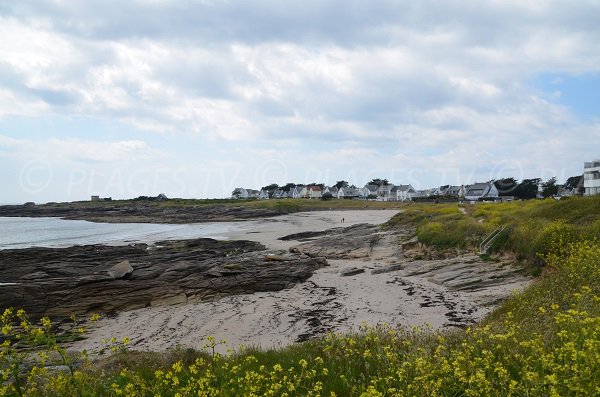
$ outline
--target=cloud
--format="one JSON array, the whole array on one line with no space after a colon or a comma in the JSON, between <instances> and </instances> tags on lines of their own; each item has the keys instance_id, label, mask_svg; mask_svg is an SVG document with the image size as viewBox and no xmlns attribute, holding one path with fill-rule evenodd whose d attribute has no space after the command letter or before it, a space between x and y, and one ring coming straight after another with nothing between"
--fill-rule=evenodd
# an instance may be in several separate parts
<instances>
[{"instance_id":1,"label":"cloud","mask_svg":"<svg viewBox=\"0 0 600 397\"><path fill-rule=\"evenodd\" d=\"M148 159L161 155L137 133L178 137L183 143L195 138L219 148L221 153L260 150L262 159L282 160L288 168L278 175L303 177L299 158L310 159L312 166L344 172L334 163L357 157L356 166L368 167L375 157L381 161L368 172L389 169L398 175L410 168L428 171L415 174L433 182L443 166L455 168L468 178L495 172L499 165L512 162L537 169L549 168L557 158L570 163L600 150L598 142L582 146L577 142L598 127L556 101L555 90L546 94L532 83L541 73L561 77L600 72L600 27L597 23L600 5L592 1L573 3L569 1L528 2L516 1L465 2L433 0L421 2L310 0L301 3L263 0L253 2L212 0L172 2L48 1L6 3L0 10L0 123L15 117L40 118L56 116L105 120L130 126L132 133L110 142L89 140L81 130L42 140L47 147L38 154L52 157L49 148L70 161L108 162L128 158ZM246 167L253 167L253 175L262 175L261 162L244 159ZM538 146L561 153L530 154ZM15 149L2 146L5 154Z\"/></svg>"},{"instance_id":2,"label":"cloud","mask_svg":"<svg viewBox=\"0 0 600 397\"><path fill-rule=\"evenodd\" d=\"M46 161L61 163L128 163L138 161L156 160L167 157L165 153L159 150L149 147L145 142L133 140L110 142L87 141L76 139L58 139L54 138L42 141L18 139L0 135L0 147L4 152L4 157L25 160L42 159Z\"/></svg>"}]
</instances>

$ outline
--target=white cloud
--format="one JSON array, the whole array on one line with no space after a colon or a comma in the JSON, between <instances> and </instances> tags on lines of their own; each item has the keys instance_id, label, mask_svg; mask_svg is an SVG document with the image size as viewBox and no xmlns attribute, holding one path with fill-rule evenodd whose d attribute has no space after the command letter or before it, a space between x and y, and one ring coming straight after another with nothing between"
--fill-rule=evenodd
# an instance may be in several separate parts
<instances>
[{"instance_id":1,"label":"white cloud","mask_svg":"<svg viewBox=\"0 0 600 397\"><path fill-rule=\"evenodd\" d=\"M299 157L312 160L311 167L344 171L336 166L357 157L356 166L368 167L375 157L390 170L420 169L433 174L446 165L465 174L511 162L530 167L550 167L557 158L572 161L600 149L596 142L581 147L574 139L598 128L589 122L579 120L561 103L563 88L543 94L530 83L539 73L565 74L600 73L600 28L595 17L600 11L598 2L525 2L517 1L461 2L434 1L410 2L307 1L301 4L265 0L251 3L237 1L108 3L95 1L80 3L31 2L6 6L0 25L0 123L13 117L42 118L57 115L68 118L89 118L128 125L132 130L177 137L183 141L196 138L227 151L261 149L260 159L273 159L288 164L278 175L303 177ZM149 159L160 154L133 134L108 142L86 138L83 131L67 131L61 135L31 143L35 154L72 161L111 162L127 158ZM242 166L254 168L252 179L262 179L260 160ZM535 158L528 151L543 146L545 151L562 151ZM16 149L4 141L3 156Z\"/></svg>"},{"instance_id":2,"label":"white cloud","mask_svg":"<svg viewBox=\"0 0 600 397\"><path fill-rule=\"evenodd\" d=\"M132 140L109 142L90 141L75 139L59 139L53 138L42 141L37 141L13 138L6 136L0 135L0 148L4 148L5 156L26 161L37 159L58 163L129 163L137 161L158 160L166 157L165 152L149 147L144 141Z\"/></svg>"}]
</instances>

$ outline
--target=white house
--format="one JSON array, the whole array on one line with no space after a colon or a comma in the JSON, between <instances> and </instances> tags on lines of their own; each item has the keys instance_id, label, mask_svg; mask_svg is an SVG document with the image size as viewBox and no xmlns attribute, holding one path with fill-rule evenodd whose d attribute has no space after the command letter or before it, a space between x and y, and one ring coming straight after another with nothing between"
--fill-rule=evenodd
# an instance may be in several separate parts
<instances>
[{"instance_id":1,"label":"white house","mask_svg":"<svg viewBox=\"0 0 600 397\"><path fill-rule=\"evenodd\" d=\"M362 199L367 199L370 194L371 194L369 190L365 187L361 187L363 188L357 188L358 190L359 198Z\"/></svg>"},{"instance_id":2,"label":"white house","mask_svg":"<svg viewBox=\"0 0 600 397\"><path fill-rule=\"evenodd\" d=\"M269 193L268 191L263 189L263 190L260 191L258 195L258 199L269 199Z\"/></svg>"},{"instance_id":3,"label":"white house","mask_svg":"<svg viewBox=\"0 0 600 397\"><path fill-rule=\"evenodd\" d=\"M588 196L600 194L600 159L584 163L584 188L585 190L584 195Z\"/></svg>"},{"instance_id":4,"label":"white house","mask_svg":"<svg viewBox=\"0 0 600 397\"><path fill-rule=\"evenodd\" d=\"M363 187L362 192L365 198L371 195L373 196L377 196L378 193L377 193L379 186L377 185L372 184L368 184Z\"/></svg>"},{"instance_id":5,"label":"white house","mask_svg":"<svg viewBox=\"0 0 600 397\"><path fill-rule=\"evenodd\" d=\"M338 193L337 198L358 198L359 196L359 192L357 188L355 187L343 187L338 190Z\"/></svg>"},{"instance_id":6,"label":"white house","mask_svg":"<svg viewBox=\"0 0 600 397\"><path fill-rule=\"evenodd\" d=\"M416 193L415 197L429 197L433 195L436 190L435 188L429 188L431 189L427 189L417 190L417 195Z\"/></svg>"},{"instance_id":7,"label":"white house","mask_svg":"<svg viewBox=\"0 0 600 397\"><path fill-rule=\"evenodd\" d=\"M285 191L280 189L278 189L274 191L272 197L274 199L280 199L287 198L288 196L288 192Z\"/></svg>"},{"instance_id":8,"label":"white house","mask_svg":"<svg viewBox=\"0 0 600 397\"><path fill-rule=\"evenodd\" d=\"M411 201L417 194L416 190L409 184L407 185L397 185L392 188L392 194L395 200L400 201Z\"/></svg>"},{"instance_id":9,"label":"white house","mask_svg":"<svg viewBox=\"0 0 600 397\"><path fill-rule=\"evenodd\" d=\"M316 185L311 185L313 186L308 186L306 189L306 196L309 198L321 198L322 194L322 190L320 186Z\"/></svg>"},{"instance_id":10,"label":"white house","mask_svg":"<svg viewBox=\"0 0 600 397\"><path fill-rule=\"evenodd\" d=\"M288 197L293 198L301 198L305 197L306 191L306 187L302 186L296 186L289 191L288 196Z\"/></svg>"},{"instance_id":11,"label":"white house","mask_svg":"<svg viewBox=\"0 0 600 397\"><path fill-rule=\"evenodd\" d=\"M474 201L491 198L498 198L499 196L498 191L493 182L486 182L482 183L476 183L468 187L465 192L464 198L470 201Z\"/></svg>"},{"instance_id":12,"label":"white house","mask_svg":"<svg viewBox=\"0 0 600 397\"><path fill-rule=\"evenodd\" d=\"M449 186L449 187L446 191L446 195L449 196L461 198L465 196L464 195L465 190L463 185L459 186Z\"/></svg>"},{"instance_id":13,"label":"white house","mask_svg":"<svg viewBox=\"0 0 600 397\"><path fill-rule=\"evenodd\" d=\"M244 199L248 198L248 193L246 189L242 188L235 188L232 194L231 198L234 199Z\"/></svg>"},{"instance_id":14,"label":"white house","mask_svg":"<svg viewBox=\"0 0 600 397\"><path fill-rule=\"evenodd\" d=\"M379 186L377 190L377 194L378 198L382 200L387 201L392 195L391 191L394 186L393 184L389 184L387 185L383 185Z\"/></svg>"},{"instance_id":15,"label":"white house","mask_svg":"<svg viewBox=\"0 0 600 397\"><path fill-rule=\"evenodd\" d=\"M449 185L444 185L446 186L442 186L433 189L432 195L437 196L444 196L446 195L449 188Z\"/></svg>"}]
</instances>

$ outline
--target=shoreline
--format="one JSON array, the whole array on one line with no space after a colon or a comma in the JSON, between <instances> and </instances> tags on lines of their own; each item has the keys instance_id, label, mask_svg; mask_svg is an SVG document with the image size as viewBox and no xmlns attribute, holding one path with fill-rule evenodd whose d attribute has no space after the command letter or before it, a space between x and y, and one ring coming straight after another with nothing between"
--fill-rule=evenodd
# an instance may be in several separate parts
<instances>
[{"instance_id":1,"label":"shoreline","mask_svg":"<svg viewBox=\"0 0 600 397\"><path fill-rule=\"evenodd\" d=\"M322 257L327 259L328 266L316 269L308 279L278 291L265 291L217 298L207 302L185 303L172 306L148 307L118 313L115 317L102 319L91 328L85 340L73 344L72 349L93 351L103 347L102 339L129 337L132 349L143 350L164 350L177 346L200 348L203 338L210 336L228 341L227 345L218 347L223 351L244 346L259 346L263 348L278 348L292 343L323 336L328 332L346 332L358 329L363 322L373 326L380 323L420 326L428 324L434 328L465 327L478 321L515 290L525 287L530 281L505 263L495 264L485 263L476 255L466 255L442 260L412 261L407 257L409 246L398 246L397 241L410 235L412 231L386 232L373 225L384 223L392 214L364 223L364 211L344 212L347 221L343 228L337 211L330 218L319 212L289 215L263 220L257 230L230 235L232 239L243 238L264 244L268 248L305 257ZM305 231L326 231L325 235L306 239L282 241L277 238Z\"/></svg>"},{"instance_id":2,"label":"shoreline","mask_svg":"<svg viewBox=\"0 0 600 397\"><path fill-rule=\"evenodd\" d=\"M311 199L290 199L254 201L241 201L231 200L224 202L212 202L208 200L183 200L173 199L162 201L150 201L120 200L101 202L90 202L52 203L36 205L6 205L0 206L0 217L55 217L67 220L82 220L98 223L134 223L179 224L257 220L301 212L318 212L332 210L345 211L379 209L397 209L402 207L402 203L355 200L334 200L326 201Z\"/></svg>"}]
</instances>

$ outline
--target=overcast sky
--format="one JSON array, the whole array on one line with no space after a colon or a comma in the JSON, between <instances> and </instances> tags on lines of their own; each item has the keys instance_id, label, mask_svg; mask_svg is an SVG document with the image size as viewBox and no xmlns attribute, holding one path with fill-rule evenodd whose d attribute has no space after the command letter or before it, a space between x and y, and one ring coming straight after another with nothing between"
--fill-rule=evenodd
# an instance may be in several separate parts
<instances>
[{"instance_id":1,"label":"overcast sky","mask_svg":"<svg viewBox=\"0 0 600 397\"><path fill-rule=\"evenodd\" d=\"M0 1L0 203L41 202L87 199L93 194L123 198L164 193L171 197L225 197L237 186L256 188L269 184L323 182L329 185L343 179L360 186L376 176L420 188L487 180L508 176L521 178L558 176L559 181L582 172L583 162L600 156L600 1L445 1L351 1L347 0L177 1Z\"/></svg>"}]
</instances>

